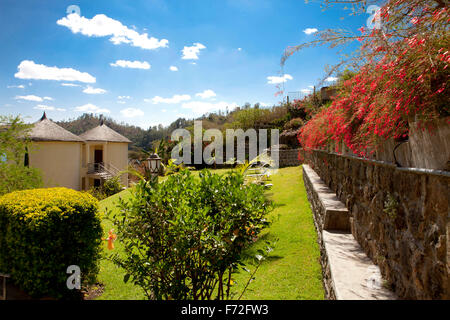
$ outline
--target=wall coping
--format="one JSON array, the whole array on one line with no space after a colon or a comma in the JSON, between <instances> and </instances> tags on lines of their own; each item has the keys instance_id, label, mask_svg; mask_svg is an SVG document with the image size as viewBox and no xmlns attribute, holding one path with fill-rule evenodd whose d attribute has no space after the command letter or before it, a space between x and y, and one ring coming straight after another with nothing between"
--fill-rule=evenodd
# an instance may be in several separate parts
<instances>
[{"instance_id":1,"label":"wall coping","mask_svg":"<svg viewBox=\"0 0 450 320\"><path fill-rule=\"evenodd\" d=\"M379 166L387 167L391 168L395 170L406 172L417 174L426 174L439 176L446 177L450 177L450 172L448 171L433 169L420 168L404 167L397 167L396 165L389 162L359 157L353 155L341 154L334 152L330 152L325 150L315 149L314 148L313 152L317 152L334 155L342 157L368 163Z\"/></svg>"}]
</instances>

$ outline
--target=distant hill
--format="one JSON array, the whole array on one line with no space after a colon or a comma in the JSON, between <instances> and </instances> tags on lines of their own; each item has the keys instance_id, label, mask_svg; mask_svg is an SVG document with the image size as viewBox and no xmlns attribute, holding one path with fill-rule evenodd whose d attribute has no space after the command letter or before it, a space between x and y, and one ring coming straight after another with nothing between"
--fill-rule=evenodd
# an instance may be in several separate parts
<instances>
[{"instance_id":1,"label":"distant hill","mask_svg":"<svg viewBox=\"0 0 450 320\"><path fill-rule=\"evenodd\" d=\"M165 138L169 138L171 134L175 129L182 128L192 129L195 120L187 120L181 117L166 127L160 125L150 127L146 130L136 126L127 124L123 122L119 123L111 118L98 115L86 113L77 118L56 122L60 126L73 133L78 135L99 125L102 119L106 125L131 140L130 149L152 149L152 142ZM224 131L229 128L239 128L245 130L249 129L274 128L283 129L284 124L292 118L287 105L274 106L270 108L263 108L257 103L253 107L248 103L241 107L237 107L233 110L224 112L221 111L208 113L196 119L202 121L203 130L214 128Z\"/></svg>"},{"instance_id":2,"label":"distant hill","mask_svg":"<svg viewBox=\"0 0 450 320\"><path fill-rule=\"evenodd\" d=\"M162 125L150 127L146 130L136 126L127 124L123 122L119 123L108 117L98 116L94 114L86 114L86 113L75 119L68 119L70 120L55 122L60 126L73 133L78 135L99 125L102 119L106 125L132 141L129 148L134 149L135 147L148 149L151 145L152 141L159 140L169 136L172 131L177 128L182 128L192 123L193 122L180 118L167 127L163 127Z\"/></svg>"}]
</instances>

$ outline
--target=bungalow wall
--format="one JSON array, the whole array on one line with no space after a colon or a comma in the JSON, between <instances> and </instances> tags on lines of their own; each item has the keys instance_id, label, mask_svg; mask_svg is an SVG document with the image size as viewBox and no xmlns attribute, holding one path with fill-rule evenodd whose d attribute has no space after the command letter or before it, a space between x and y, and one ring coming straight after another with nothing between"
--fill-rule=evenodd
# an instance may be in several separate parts
<instances>
[{"instance_id":1,"label":"bungalow wall","mask_svg":"<svg viewBox=\"0 0 450 320\"><path fill-rule=\"evenodd\" d=\"M45 187L65 187L77 190L81 190L81 179L80 175L81 165L81 152L82 142L62 142L52 141L50 142L34 142L32 148L29 153L29 161L30 167L38 168L42 171L44 184Z\"/></svg>"}]
</instances>

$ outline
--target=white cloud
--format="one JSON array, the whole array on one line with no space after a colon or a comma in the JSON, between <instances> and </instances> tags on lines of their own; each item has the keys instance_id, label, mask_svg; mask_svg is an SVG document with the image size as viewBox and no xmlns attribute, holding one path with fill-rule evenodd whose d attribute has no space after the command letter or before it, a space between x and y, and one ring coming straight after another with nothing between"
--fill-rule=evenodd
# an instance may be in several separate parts
<instances>
[{"instance_id":1,"label":"white cloud","mask_svg":"<svg viewBox=\"0 0 450 320\"><path fill-rule=\"evenodd\" d=\"M178 71L178 68L175 66L170 66L169 70L170 68L170 70L176 72L174 71Z\"/></svg>"},{"instance_id":2,"label":"white cloud","mask_svg":"<svg viewBox=\"0 0 450 320\"><path fill-rule=\"evenodd\" d=\"M199 43L194 43L194 45L189 47L190 46L184 46L183 50L182 51L183 54L182 59L187 60L199 60L198 55L202 49L206 49L206 48L203 44Z\"/></svg>"},{"instance_id":3,"label":"white cloud","mask_svg":"<svg viewBox=\"0 0 450 320\"><path fill-rule=\"evenodd\" d=\"M23 85L10 85L12 86L7 86L7 88L18 88L23 89L26 87Z\"/></svg>"},{"instance_id":4,"label":"white cloud","mask_svg":"<svg viewBox=\"0 0 450 320\"><path fill-rule=\"evenodd\" d=\"M338 78L336 77L331 76L327 78L324 80L328 82L333 82L338 80Z\"/></svg>"},{"instance_id":5,"label":"white cloud","mask_svg":"<svg viewBox=\"0 0 450 320\"><path fill-rule=\"evenodd\" d=\"M267 77L268 83L269 84L276 84L283 83L289 80L293 80L293 78L291 75L287 74L284 75L280 77L278 76L271 76Z\"/></svg>"},{"instance_id":6,"label":"white cloud","mask_svg":"<svg viewBox=\"0 0 450 320\"><path fill-rule=\"evenodd\" d=\"M110 110L98 107L92 104L89 103L84 105L76 107L75 106L75 111L81 112L92 113L98 113L96 114L103 113L110 113Z\"/></svg>"},{"instance_id":7,"label":"white cloud","mask_svg":"<svg viewBox=\"0 0 450 320\"><path fill-rule=\"evenodd\" d=\"M114 63L110 63L111 66L116 67L128 68L139 69L144 69L146 70L151 68L151 66L148 62L144 61L132 61L122 60L118 60Z\"/></svg>"},{"instance_id":8,"label":"white cloud","mask_svg":"<svg viewBox=\"0 0 450 320\"><path fill-rule=\"evenodd\" d=\"M312 90L310 89L301 89L300 92L302 92L304 94L308 94L312 92Z\"/></svg>"},{"instance_id":9,"label":"white cloud","mask_svg":"<svg viewBox=\"0 0 450 320\"><path fill-rule=\"evenodd\" d=\"M207 90L206 90L201 93L197 93L196 96L198 96L202 98L203 99L207 99L209 98L217 96L215 95L217 94L213 91L209 89Z\"/></svg>"},{"instance_id":10,"label":"white cloud","mask_svg":"<svg viewBox=\"0 0 450 320\"><path fill-rule=\"evenodd\" d=\"M242 48L239 48L236 50L241 51L242 51Z\"/></svg>"},{"instance_id":11,"label":"white cloud","mask_svg":"<svg viewBox=\"0 0 450 320\"><path fill-rule=\"evenodd\" d=\"M121 114L125 117L130 118L142 116L144 115L144 112L142 110L134 108L128 108L120 111Z\"/></svg>"},{"instance_id":12,"label":"white cloud","mask_svg":"<svg viewBox=\"0 0 450 320\"><path fill-rule=\"evenodd\" d=\"M16 96L15 99L18 100L24 100L31 101L42 102L44 99L41 97L33 95L28 95L24 96Z\"/></svg>"},{"instance_id":13,"label":"white cloud","mask_svg":"<svg viewBox=\"0 0 450 320\"><path fill-rule=\"evenodd\" d=\"M312 89L314 89L314 86L312 85L307 86Z\"/></svg>"},{"instance_id":14,"label":"white cloud","mask_svg":"<svg viewBox=\"0 0 450 320\"><path fill-rule=\"evenodd\" d=\"M82 85L70 83L63 83L60 85L70 87L79 87Z\"/></svg>"},{"instance_id":15,"label":"white cloud","mask_svg":"<svg viewBox=\"0 0 450 320\"><path fill-rule=\"evenodd\" d=\"M55 110L55 107L51 106L43 105L40 104L36 106L32 109L44 110L48 111L51 110Z\"/></svg>"},{"instance_id":16,"label":"white cloud","mask_svg":"<svg viewBox=\"0 0 450 320\"><path fill-rule=\"evenodd\" d=\"M54 99L50 97L45 96L45 97L42 98L45 100L53 101Z\"/></svg>"},{"instance_id":17,"label":"white cloud","mask_svg":"<svg viewBox=\"0 0 450 320\"><path fill-rule=\"evenodd\" d=\"M147 33L140 34L136 31L125 26L119 21L102 14L95 15L92 19L81 17L76 14L69 14L69 15L58 20L56 24L69 28L74 33L80 33L86 36L93 37L109 37L111 42L116 45L124 43L144 49L152 50L163 47L168 47L169 40L165 39L160 40L154 37L149 38Z\"/></svg>"},{"instance_id":18,"label":"white cloud","mask_svg":"<svg viewBox=\"0 0 450 320\"><path fill-rule=\"evenodd\" d=\"M14 75L16 78L25 79L45 80L70 81L76 81L88 83L96 83L96 78L85 72L81 72L71 68L67 68L49 67L45 65L41 64L37 64L32 61L28 60L24 60L19 64L18 69L19 71Z\"/></svg>"},{"instance_id":19,"label":"white cloud","mask_svg":"<svg viewBox=\"0 0 450 320\"><path fill-rule=\"evenodd\" d=\"M37 105L32 109L35 109L47 111L60 111L62 112L67 110L63 108L56 108L52 106L42 105L43 104L39 104Z\"/></svg>"},{"instance_id":20,"label":"white cloud","mask_svg":"<svg viewBox=\"0 0 450 320\"><path fill-rule=\"evenodd\" d=\"M212 111L225 110L228 106L228 108L233 109L238 106L236 103L218 102L214 102L192 101L193 102L184 103L182 104L182 108L189 109L194 113L199 115L207 113Z\"/></svg>"},{"instance_id":21,"label":"white cloud","mask_svg":"<svg viewBox=\"0 0 450 320\"><path fill-rule=\"evenodd\" d=\"M83 91L83 93L90 94L103 94L107 92L106 90L99 88L94 88L91 86L87 86Z\"/></svg>"},{"instance_id":22,"label":"white cloud","mask_svg":"<svg viewBox=\"0 0 450 320\"><path fill-rule=\"evenodd\" d=\"M154 104L164 103L169 104L176 104L181 102L190 100L192 96L188 95L184 94L185 95L175 95L171 98L163 98L159 96L156 96L150 100L151 99L144 99L145 102L151 102Z\"/></svg>"},{"instance_id":23,"label":"white cloud","mask_svg":"<svg viewBox=\"0 0 450 320\"><path fill-rule=\"evenodd\" d=\"M132 98L129 96L119 96L117 97L118 99L117 103L122 104L126 104L126 101L123 100L128 100Z\"/></svg>"},{"instance_id":24,"label":"white cloud","mask_svg":"<svg viewBox=\"0 0 450 320\"><path fill-rule=\"evenodd\" d=\"M303 30L304 33L308 35L318 32L318 29L316 28L305 28L307 29Z\"/></svg>"}]
</instances>

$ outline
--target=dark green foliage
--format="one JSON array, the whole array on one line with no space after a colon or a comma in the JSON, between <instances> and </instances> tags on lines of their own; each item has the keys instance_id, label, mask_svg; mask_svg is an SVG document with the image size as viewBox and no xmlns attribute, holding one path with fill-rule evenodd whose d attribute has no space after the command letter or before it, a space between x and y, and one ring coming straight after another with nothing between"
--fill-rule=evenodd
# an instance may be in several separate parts
<instances>
[{"instance_id":1,"label":"dark green foliage","mask_svg":"<svg viewBox=\"0 0 450 320\"><path fill-rule=\"evenodd\" d=\"M26 167L22 165L18 165L10 163L0 163L0 196L4 194L18 190L32 189L35 188L42 187L43 183L41 174L40 170L34 168Z\"/></svg>"},{"instance_id":2,"label":"dark green foliage","mask_svg":"<svg viewBox=\"0 0 450 320\"><path fill-rule=\"evenodd\" d=\"M30 168L25 165L27 161L27 151L32 149L31 142L27 137L28 132L30 129L30 125L24 123L22 119L18 116L4 116L0 115L0 196L11 191L42 187L42 178L39 169Z\"/></svg>"},{"instance_id":3,"label":"dark green foliage","mask_svg":"<svg viewBox=\"0 0 450 320\"><path fill-rule=\"evenodd\" d=\"M98 201L90 195L65 188L50 188L19 191L0 196L0 271L11 274L12 280L22 289L33 297L71 298L80 297L80 292L76 290L69 290L66 285L67 278L71 275L66 273L68 266L73 265L80 266L82 283L90 283L94 281L98 272L98 265L102 232L100 216L98 210Z\"/></svg>"},{"instance_id":4,"label":"dark green foliage","mask_svg":"<svg viewBox=\"0 0 450 320\"><path fill-rule=\"evenodd\" d=\"M125 282L129 279L142 288L149 299L225 299L231 297L232 273L241 265L243 249L249 245L269 223L265 217L273 206L265 199L263 187L256 185L244 185L243 176L235 171L222 176L205 171L201 172L199 178L194 177L187 170L169 177L165 182L157 184L141 181L128 201L120 201L120 213L113 217L118 230L118 238L124 245L126 257L113 256L113 260L127 272Z\"/></svg>"},{"instance_id":5,"label":"dark green foliage","mask_svg":"<svg viewBox=\"0 0 450 320\"><path fill-rule=\"evenodd\" d=\"M121 183L120 182L120 176L117 176L110 179L108 179L104 182L102 187L103 191L107 197L111 196L123 190L123 187Z\"/></svg>"},{"instance_id":6,"label":"dark green foliage","mask_svg":"<svg viewBox=\"0 0 450 320\"><path fill-rule=\"evenodd\" d=\"M94 197L99 200L102 200L111 196L123 190L123 186L120 181L120 176L118 176L105 180L101 187L92 187L91 189L87 190L87 194L88 193Z\"/></svg>"}]
</instances>

